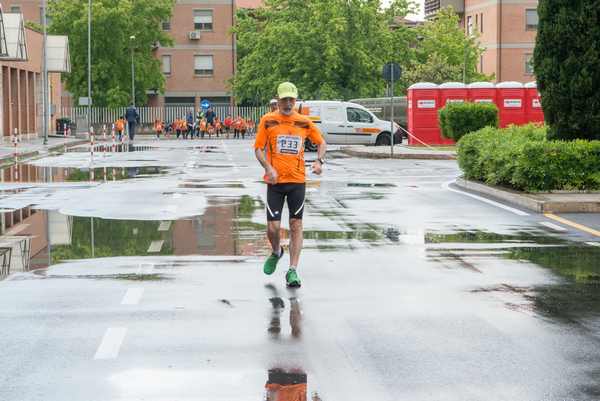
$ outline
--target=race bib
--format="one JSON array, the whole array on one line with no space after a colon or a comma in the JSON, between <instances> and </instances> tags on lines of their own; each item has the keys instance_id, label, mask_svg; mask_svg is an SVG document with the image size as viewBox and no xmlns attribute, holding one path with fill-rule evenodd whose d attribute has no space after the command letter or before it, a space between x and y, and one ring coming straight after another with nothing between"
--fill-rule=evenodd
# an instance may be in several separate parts
<instances>
[{"instance_id":1,"label":"race bib","mask_svg":"<svg viewBox=\"0 0 600 401\"><path fill-rule=\"evenodd\" d=\"M301 137L296 136L279 135L277 138L277 153L281 154L285 154L298 155L301 149Z\"/></svg>"}]
</instances>

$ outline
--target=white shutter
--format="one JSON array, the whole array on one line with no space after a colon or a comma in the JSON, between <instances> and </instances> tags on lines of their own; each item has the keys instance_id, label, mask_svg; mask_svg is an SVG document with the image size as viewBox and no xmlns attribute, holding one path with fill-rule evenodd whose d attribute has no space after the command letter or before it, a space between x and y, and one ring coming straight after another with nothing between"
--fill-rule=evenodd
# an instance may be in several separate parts
<instances>
[{"instance_id":1,"label":"white shutter","mask_svg":"<svg viewBox=\"0 0 600 401\"><path fill-rule=\"evenodd\" d=\"M213 57L211 56L195 56L195 70L213 70Z\"/></svg>"},{"instance_id":2,"label":"white shutter","mask_svg":"<svg viewBox=\"0 0 600 401\"><path fill-rule=\"evenodd\" d=\"M194 10L194 23L197 24L212 24L213 20L213 15L212 10Z\"/></svg>"}]
</instances>

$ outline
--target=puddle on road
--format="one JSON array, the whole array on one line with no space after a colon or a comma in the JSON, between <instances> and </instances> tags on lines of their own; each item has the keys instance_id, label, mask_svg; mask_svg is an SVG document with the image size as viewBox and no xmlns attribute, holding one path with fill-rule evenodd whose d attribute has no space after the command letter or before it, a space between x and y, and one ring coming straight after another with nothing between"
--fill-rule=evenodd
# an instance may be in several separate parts
<instances>
[{"instance_id":1,"label":"puddle on road","mask_svg":"<svg viewBox=\"0 0 600 401\"><path fill-rule=\"evenodd\" d=\"M478 258L491 258L522 263L523 269L527 269L529 263L545 269L552 273L559 280L550 284L526 286L502 283L492 286L474 288L469 292L484 294L507 294L512 301L504 303L506 307L513 310L531 312L554 321L571 324L597 332L600 325L600 248L567 241L536 230L521 231L506 235L479 231L463 231L449 234L427 233L425 237L426 243L448 245L442 248L428 248L428 258L439 262L452 261L456 266L481 273L478 266L485 270L485 263L477 263ZM473 248L469 244L480 245Z\"/></svg>"},{"instance_id":2,"label":"puddle on road","mask_svg":"<svg viewBox=\"0 0 600 401\"><path fill-rule=\"evenodd\" d=\"M6 167L0 170L1 175L4 183L44 183L65 182L117 180L121 180L133 178L142 178L167 174L169 169L165 167L155 166L131 167L123 167L117 168L113 167L89 169L50 167L42 167L29 164L19 164Z\"/></svg>"}]
</instances>

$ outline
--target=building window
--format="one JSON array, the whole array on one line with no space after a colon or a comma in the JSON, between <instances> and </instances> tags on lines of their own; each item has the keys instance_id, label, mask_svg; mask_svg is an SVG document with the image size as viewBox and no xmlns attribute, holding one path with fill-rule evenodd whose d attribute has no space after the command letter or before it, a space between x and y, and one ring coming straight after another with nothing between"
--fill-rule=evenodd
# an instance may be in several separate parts
<instances>
[{"instance_id":1,"label":"building window","mask_svg":"<svg viewBox=\"0 0 600 401\"><path fill-rule=\"evenodd\" d=\"M213 75L213 56L209 55L198 55L194 57L194 72L196 75L207 76Z\"/></svg>"},{"instance_id":2,"label":"building window","mask_svg":"<svg viewBox=\"0 0 600 401\"><path fill-rule=\"evenodd\" d=\"M533 55L531 54L526 54L525 57L525 73L528 75L532 75L534 74Z\"/></svg>"},{"instance_id":3,"label":"building window","mask_svg":"<svg viewBox=\"0 0 600 401\"><path fill-rule=\"evenodd\" d=\"M467 27L466 25L467 31L467 35L471 36L473 33L473 23L472 16L468 16L467 19Z\"/></svg>"},{"instance_id":4,"label":"building window","mask_svg":"<svg viewBox=\"0 0 600 401\"><path fill-rule=\"evenodd\" d=\"M481 13L480 18L480 32L482 33L484 32L483 28L483 24L484 18L483 13Z\"/></svg>"},{"instance_id":5,"label":"building window","mask_svg":"<svg viewBox=\"0 0 600 401\"><path fill-rule=\"evenodd\" d=\"M162 58L162 70L163 74L168 75L172 74L171 73L171 55L163 55Z\"/></svg>"},{"instance_id":6,"label":"building window","mask_svg":"<svg viewBox=\"0 0 600 401\"><path fill-rule=\"evenodd\" d=\"M170 20L164 20L166 21L162 21L162 30L165 31L170 31L171 29L171 24Z\"/></svg>"},{"instance_id":7,"label":"building window","mask_svg":"<svg viewBox=\"0 0 600 401\"><path fill-rule=\"evenodd\" d=\"M538 20L538 14L536 9L527 9L526 12L526 30L537 30L539 18Z\"/></svg>"},{"instance_id":8,"label":"building window","mask_svg":"<svg viewBox=\"0 0 600 401\"><path fill-rule=\"evenodd\" d=\"M10 7L10 13L21 13L21 6L19 5L14 5Z\"/></svg>"},{"instance_id":9,"label":"building window","mask_svg":"<svg viewBox=\"0 0 600 401\"><path fill-rule=\"evenodd\" d=\"M206 30L210 31L213 30L213 10L194 10L194 30Z\"/></svg>"}]
</instances>

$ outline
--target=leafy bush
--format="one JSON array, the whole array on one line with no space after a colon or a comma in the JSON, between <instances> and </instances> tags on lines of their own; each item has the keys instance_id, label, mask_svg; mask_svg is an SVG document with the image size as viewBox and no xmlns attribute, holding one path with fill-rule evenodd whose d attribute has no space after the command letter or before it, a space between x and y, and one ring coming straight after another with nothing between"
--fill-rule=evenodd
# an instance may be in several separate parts
<instances>
[{"instance_id":1,"label":"leafy bush","mask_svg":"<svg viewBox=\"0 0 600 401\"><path fill-rule=\"evenodd\" d=\"M540 127L532 125L518 127L514 126L504 129L485 128L462 138L458 144L458 162L467 179L483 181L489 184L505 186L528 191L571 190L600 190L600 141L590 141L580 140L568 142L564 141L550 141L546 139L547 127Z\"/></svg>"},{"instance_id":2,"label":"leafy bush","mask_svg":"<svg viewBox=\"0 0 600 401\"><path fill-rule=\"evenodd\" d=\"M443 108L439 110L439 118L441 131L443 136L457 141L467 133L474 132L488 126L493 127L498 127L498 110L496 105L487 103L473 103L467 102L465 103L449 103Z\"/></svg>"}]
</instances>

